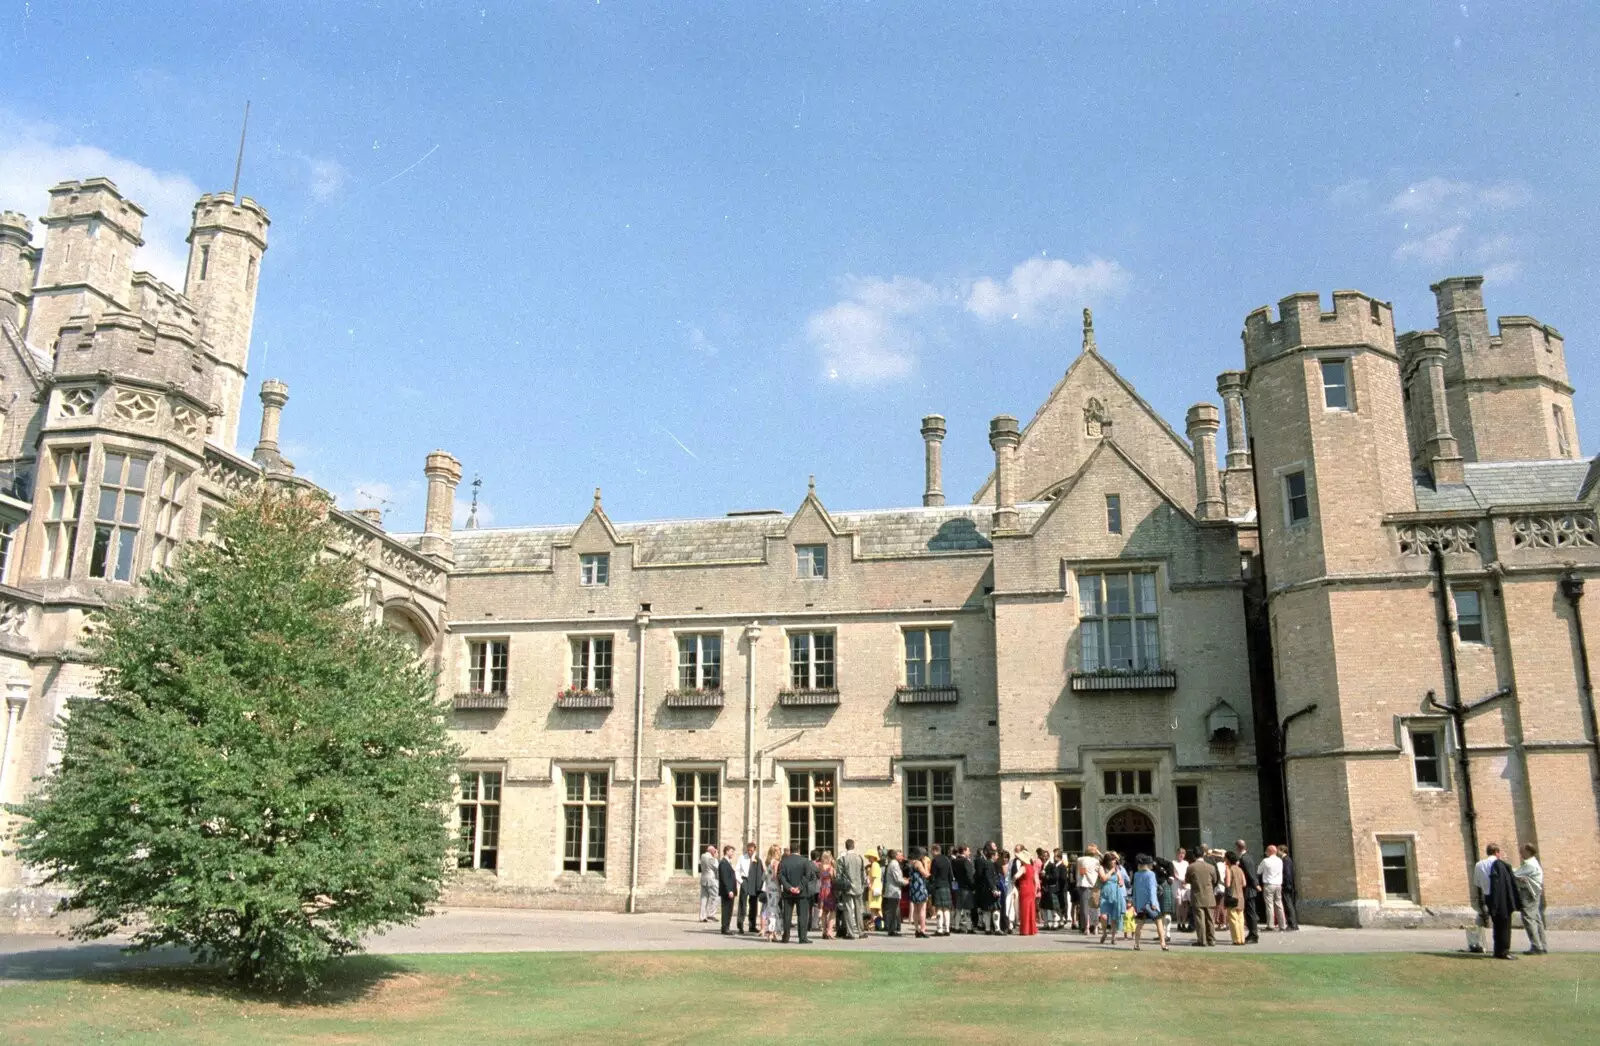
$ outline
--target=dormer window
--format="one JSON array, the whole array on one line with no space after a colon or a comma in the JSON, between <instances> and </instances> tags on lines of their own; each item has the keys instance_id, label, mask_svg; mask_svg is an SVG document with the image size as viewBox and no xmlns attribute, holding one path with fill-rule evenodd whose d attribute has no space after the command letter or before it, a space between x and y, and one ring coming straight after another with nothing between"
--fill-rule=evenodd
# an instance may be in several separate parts
<instances>
[{"instance_id":1,"label":"dormer window","mask_svg":"<svg viewBox=\"0 0 1600 1046\"><path fill-rule=\"evenodd\" d=\"M604 553L582 555L580 561L580 585L587 587L598 587L607 586L609 581L609 554Z\"/></svg>"},{"instance_id":2,"label":"dormer window","mask_svg":"<svg viewBox=\"0 0 1600 1046\"><path fill-rule=\"evenodd\" d=\"M796 554L797 576L803 578L825 578L827 574L827 545L796 545Z\"/></svg>"}]
</instances>

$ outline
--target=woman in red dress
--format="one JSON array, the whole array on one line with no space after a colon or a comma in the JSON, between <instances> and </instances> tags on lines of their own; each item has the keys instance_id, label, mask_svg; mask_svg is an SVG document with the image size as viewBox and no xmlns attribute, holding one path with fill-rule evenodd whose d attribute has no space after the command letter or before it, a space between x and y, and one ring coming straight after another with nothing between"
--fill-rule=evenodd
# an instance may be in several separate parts
<instances>
[{"instance_id":1,"label":"woman in red dress","mask_svg":"<svg viewBox=\"0 0 1600 1046\"><path fill-rule=\"evenodd\" d=\"M1037 935L1037 901L1040 882L1039 866L1028 858L1029 856L1024 849L1019 855L1021 862L1021 869L1016 881L1018 892L1018 918L1020 935Z\"/></svg>"}]
</instances>

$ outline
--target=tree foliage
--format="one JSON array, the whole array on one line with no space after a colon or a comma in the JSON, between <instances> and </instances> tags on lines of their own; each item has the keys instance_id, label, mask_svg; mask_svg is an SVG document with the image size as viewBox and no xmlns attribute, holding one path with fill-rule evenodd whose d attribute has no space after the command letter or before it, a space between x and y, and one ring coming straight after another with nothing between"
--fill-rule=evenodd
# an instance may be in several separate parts
<instances>
[{"instance_id":1,"label":"tree foliage","mask_svg":"<svg viewBox=\"0 0 1600 1046\"><path fill-rule=\"evenodd\" d=\"M432 676L400 638L364 618L358 598L358 565L327 552L333 535L322 501L262 488L218 520L213 541L190 544L171 572L147 576L143 595L111 608L88 643L104 699L77 702L65 723L61 762L16 813L26 818L14 837L16 855L69 893L58 910L77 914L79 939L130 932L136 951L168 943L184 946L243 980L269 988L314 984L325 960L355 950L364 931L421 916L441 890L450 843L447 818L454 758Z\"/></svg>"}]
</instances>

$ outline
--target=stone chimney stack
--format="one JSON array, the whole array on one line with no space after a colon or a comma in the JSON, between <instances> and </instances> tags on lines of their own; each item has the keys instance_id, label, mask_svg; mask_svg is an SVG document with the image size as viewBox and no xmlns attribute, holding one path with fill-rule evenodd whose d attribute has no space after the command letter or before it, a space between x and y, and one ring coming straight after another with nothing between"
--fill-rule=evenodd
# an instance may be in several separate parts
<instances>
[{"instance_id":1,"label":"stone chimney stack","mask_svg":"<svg viewBox=\"0 0 1600 1046\"><path fill-rule=\"evenodd\" d=\"M922 418L921 434L925 443L925 491L922 505L931 507L944 506L946 502L942 487L942 443L946 434L946 420L942 415L932 414Z\"/></svg>"},{"instance_id":2,"label":"stone chimney stack","mask_svg":"<svg viewBox=\"0 0 1600 1046\"><path fill-rule=\"evenodd\" d=\"M1187 413L1187 433L1194 447L1194 464L1197 506L1196 517L1201 520L1225 519L1225 507L1221 494L1216 459L1216 437L1219 427L1219 412L1213 404L1199 403L1190 407Z\"/></svg>"},{"instance_id":3,"label":"stone chimney stack","mask_svg":"<svg viewBox=\"0 0 1600 1046\"><path fill-rule=\"evenodd\" d=\"M1015 452L1020 440L1017 418L1007 415L1001 415L991 419L989 440L995 455L995 509L993 515L992 531L996 533L1014 531L1018 528L1018 516L1015 505Z\"/></svg>"},{"instance_id":4,"label":"stone chimney stack","mask_svg":"<svg viewBox=\"0 0 1600 1046\"><path fill-rule=\"evenodd\" d=\"M261 385L260 394L262 409L259 439L251 458L268 472L293 472L293 464L282 457L279 448L279 433L282 409L289 398L287 384L275 379L268 379Z\"/></svg>"},{"instance_id":5,"label":"stone chimney stack","mask_svg":"<svg viewBox=\"0 0 1600 1046\"><path fill-rule=\"evenodd\" d=\"M453 563L452 522L455 491L461 477L460 463L452 456L441 449L427 455L424 472L428 482L424 532L419 547L422 552Z\"/></svg>"},{"instance_id":6,"label":"stone chimney stack","mask_svg":"<svg viewBox=\"0 0 1600 1046\"><path fill-rule=\"evenodd\" d=\"M1464 484L1464 464L1457 439L1450 428L1445 386L1444 367L1449 352L1445 336L1436 330L1410 333L1403 337L1401 349L1404 356L1419 360L1425 371L1430 407L1423 416L1424 440L1422 458L1428 462L1435 484Z\"/></svg>"},{"instance_id":7,"label":"stone chimney stack","mask_svg":"<svg viewBox=\"0 0 1600 1046\"><path fill-rule=\"evenodd\" d=\"M1245 419L1244 398L1246 374L1240 371L1225 371L1217 378L1217 389L1223 401L1227 445L1226 464L1222 479L1222 494L1226 517L1239 518L1248 515L1255 507L1255 484L1252 458L1249 446Z\"/></svg>"}]
</instances>

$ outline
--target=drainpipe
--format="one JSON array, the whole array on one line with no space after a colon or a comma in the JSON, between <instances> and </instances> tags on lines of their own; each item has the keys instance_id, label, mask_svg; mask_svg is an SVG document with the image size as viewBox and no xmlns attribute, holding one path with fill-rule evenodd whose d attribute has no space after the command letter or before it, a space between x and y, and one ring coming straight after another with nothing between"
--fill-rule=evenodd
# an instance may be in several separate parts
<instances>
[{"instance_id":1,"label":"drainpipe","mask_svg":"<svg viewBox=\"0 0 1600 1046\"><path fill-rule=\"evenodd\" d=\"M1425 697L1429 706L1449 714L1455 727L1463 813L1467 823L1469 839L1469 868L1476 862L1479 849L1476 812L1470 775L1470 759L1465 731L1465 710L1460 699L1458 667L1454 641L1455 623L1450 612L1442 546L1436 542L1432 547L1431 560L1435 583L1435 600L1445 654L1449 704L1441 704L1431 690Z\"/></svg>"},{"instance_id":2,"label":"drainpipe","mask_svg":"<svg viewBox=\"0 0 1600 1046\"><path fill-rule=\"evenodd\" d=\"M632 761L632 792L630 862L630 877L626 908L629 913L637 913L641 806L642 740L644 722L645 689L644 670L644 638L650 619L650 603L642 603L634 621L637 629L636 654L636 693L633 756Z\"/></svg>"},{"instance_id":3,"label":"drainpipe","mask_svg":"<svg viewBox=\"0 0 1600 1046\"><path fill-rule=\"evenodd\" d=\"M747 660L746 713L747 719L745 761L746 779L744 829L745 843L760 842L753 831L754 821L752 806L755 799L755 789L759 788L759 767L755 766L756 695L757 643L761 635L761 629L758 622L752 621L744 630L747 647Z\"/></svg>"},{"instance_id":4,"label":"drainpipe","mask_svg":"<svg viewBox=\"0 0 1600 1046\"><path fill-rule=\"evenodd\" d=\"M1285 843L1293 854L1292 822L1287 775L1287 741L1289 725L1298 718L1316 711L1318 707L1318 703L1313 703L1285 716L1278 727L1277 746L1280 791L1283 806Z\"/></svg>"},{"instance_id":5,"label":"drainpipe","mask_svg":"<svg viewBox=\"0 0 1600 1046\"><path fill-rule=\"evenodd\" d=\"M1569 569L1560 578L1560 588L1571 608L1578 647L1582 705L1589 742L1594 752L1595 760L1592 769L1594 777L1597 802L1600 802L1600 730L1597 725L1592 678L1581 612L1580 601L1583 595L1585 579L1574 570Z\"/></svg>"}]
</instances>

